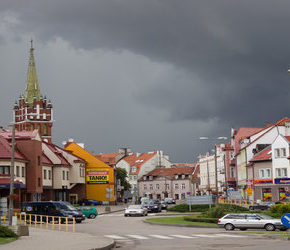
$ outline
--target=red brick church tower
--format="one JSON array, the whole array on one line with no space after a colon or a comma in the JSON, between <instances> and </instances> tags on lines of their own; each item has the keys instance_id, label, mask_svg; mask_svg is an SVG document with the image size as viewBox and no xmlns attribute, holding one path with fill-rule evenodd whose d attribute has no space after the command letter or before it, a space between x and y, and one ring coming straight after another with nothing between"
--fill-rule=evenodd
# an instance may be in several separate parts
<instances>
[{"instance_id":1,"label":"red brick church tower","mask_svg":"<svg viewBox=\"0 0 290 250\"><path fill-rule=\"evenodd\" d=\"M33 45L33 41L31 41L30 56L27 77L25 96L21 95L18 100L18 102L15 102L14 109L14 117L15 127L17 131L27 131L31 130L38 129L39 133L44 141L51 143L52 141L51 133L51 129L53 125L53 111L51 102L41 95L37 76L33 51L34 51Z\"/></svg>"}]
</instances>

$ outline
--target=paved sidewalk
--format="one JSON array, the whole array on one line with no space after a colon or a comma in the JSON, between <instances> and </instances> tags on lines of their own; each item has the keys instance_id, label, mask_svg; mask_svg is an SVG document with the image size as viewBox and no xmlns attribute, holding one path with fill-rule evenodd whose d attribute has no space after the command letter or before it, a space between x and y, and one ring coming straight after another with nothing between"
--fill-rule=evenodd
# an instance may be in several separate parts
<instances>
[{"instance_id":1,"label":"paved sidewalk","mask_svg":"<svg viewBox=\"0 0 290 250\"><path fill-rule=\"evenodd\" d=\"M25 236L21 237L17 240L11 243L0 245L0 249L11 250L34 250L38 249L43 250L81 250L104 249L111 249L114 245L114 241L103 237L98 237L87 234L81 233L74 233L58 231L54 231L50 230L34 228L29 228L29 236Z\"/></svg>"},{"instance_id":2,"label":"paved sidewalk","mask_svg":"<svg viewBox=\"0 0 290 250\"><path fill-rule=\"evenodd\" d=\"M0 249L11 250L34 250L38 249L43 250L82 250L105 249L109 249L113 248L115 244L114 240L90 235L91 234L65 232L61 231L29 227L29 236L22 236L17 240L11 243L0 245ZM121 204L117 205L110 205L110 212L105 210L107 206L97 206L98 213L101 214L113 213L115 212L122 211L130 204Z\"/></svg>"}]
</instances>

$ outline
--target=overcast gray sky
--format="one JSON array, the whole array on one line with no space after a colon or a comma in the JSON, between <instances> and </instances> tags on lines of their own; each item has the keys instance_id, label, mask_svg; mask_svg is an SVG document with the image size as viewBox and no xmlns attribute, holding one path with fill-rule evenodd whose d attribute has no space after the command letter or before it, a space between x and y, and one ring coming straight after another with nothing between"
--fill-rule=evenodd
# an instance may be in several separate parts
<instances>
[{"instance_id":1,"label":"overcast gray sky","mask_svg":"<svg viewBox=\"0 0 290 250\"><path fill-rule=\"evenodd\" d=\"M34 39L36 66L42 94L50 98L54 106L55 121L53 129L53 139L56 145L69 138L85 143L88 150L95 152L115 152L120 147L130 146L135 152L163 150L173 162L192 162L198 154L206 152L216 141L200 142L195 139L201 136L229 136L231 127L263 127L266 122L274 122L288 115L290 100L290 75L286 74L290 63L290 0L214 0L151 0L81 0L30 0L24 1L0 0L0 80L1 84L0 101L0 125L7 126L12 120L12 108L19 95L24 93L29 54L30 38Z\"/></svg>"}]
</instances>

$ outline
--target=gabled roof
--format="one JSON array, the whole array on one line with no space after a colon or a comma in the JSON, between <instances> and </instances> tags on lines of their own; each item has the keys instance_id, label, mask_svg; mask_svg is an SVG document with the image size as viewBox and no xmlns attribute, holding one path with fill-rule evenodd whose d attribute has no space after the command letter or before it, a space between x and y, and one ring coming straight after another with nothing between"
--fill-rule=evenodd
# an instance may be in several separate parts
<instances>
[{"instance_id":1,"label":"gabled roof","mask_svg":"<svg viewBox=\"0 0 290 250\"><path fill-rule=\"evenodd\" d=\"M266 134L270 131L277 126L285 126L286 122L290 122L290 118L286 117L278 121L271 126L264 129L266 131L263 133L254 140L242 148L244 149L250 146L251 145Z\"/></svg>"},{"instance_id":2,"label":"gabled roof","mask_svg":"<svg viewBox=\"0 0 290 250\"><path fill-rule=\"evenodd\" d=\"M176 163L172 164L175 165L177 167L193 167L197 164L195 163Z\"/></svg>"},{"instance_id":3,"label":"gabled roof","mask_svg":"<svg viewBox=\"0 0 290 250\"><path fill-rule=\"evenodd\" d=\"M288 141L289 143L290 141L290 136L284 136Z\"/></svg>"},{"instance_id":4,"label":"gabled roof","mask_svg":"<svg viewBox=\"0 0 290 250\"><path fill-rule=\"evenodd\" d=\"M58 163L52 162L54 165L58 165L71 166L71 165L63 155L60 151L57 150L57 146L53 144L45 142L42 143L45 144L50 150L60 161L60 163L56 164ZM43 151L44 155L46 155L46 157L50 159L46 153L47 152Z\"/></svg>"},{"instance_id":5,"label":"gabled roof","mask_svg":"<svg viewBox=\"0 0 290 250\"><path fill-rule=\"evenodd\" d=\"M183 174L188 175L192 175L193 171L194 171L194 167L176 167L172 168L157 168L146 174L146 176L162 176L167 177L171 179L173 179L175 175L181 175Z\"/></svg>"},{"instance_id":6,"label":"gabled roof","mask_svg":"<svg viewBox=\"0 0 290 250\"><path fill-rule=\"evenodd\" d=\"M0 159L11 159L12 153L12 149L10 144L7 139L6 139L2 136L0 136ZM15 149L15 159L22 160L27 160L23 154L16 148Z\"/></svg>"},{"instance_id":7,"label":"gabled roof","mask_svg":"<svg viewBox=\"0 0 290 250\"><path fill-rule=\"evenodd\" d=\"M117 153L103 153L95 154L94 156L98 158L100 160L110 165L116 165L117 163L117 156L118 156L121 154L116 152Z\"/></svg>"},{"instance_id":8,"label":"gabled roof","mask_svg":"<svg viewBox=\"0 0 290 250\"><path fill-rule=\"evenodd\" d=\"M38 129L31 131L15 131L15 139L25 140L29 139L33 139L37 138L38 134ZM0 135L7 139L11 140L12 138L12 132L8 130L2 130L0 133Z\"/></svg>"},{"instance_id":9,"label":"gabled roof","mask_svg":"<svg viewBox=\"0 0 290 250\"><path fill-rule=\"evenodd\" d=\"M271 145L270 145L255 155L254 156L250 161L251 162L256 162L267 161L271 161L272 159L272 154Z\"/></svg>"},{"instance_id":10,"label":"gabled roof","mask_svg":"<svg viewBox=\"0 0 290 250\"><path fill-rule=\"evenodd\" d=\"M243 128L239 128L235 134L234 139L235 137L235 145L234 145L236 152L236 154L238 154L241 148L240 141L251 136L260 132L265 129L263 128L247 128L241 127Z\"/></svg>"},{"instance_id":11,"label":"gabled roof","mask_svg":"<svg viewBox=\"0 0 290 250\"><path fill-rule=\"evenodd\" d=\"M126 156L121 160L123 160L127 162L132 168L133 166L137 168L137 171L135 172L131 172L128 174L138 174L142 165L153 157L157 154L157 152L154 152L150 153L145 153L139 154L137 153Z\"/></svg>"}]
</instances>

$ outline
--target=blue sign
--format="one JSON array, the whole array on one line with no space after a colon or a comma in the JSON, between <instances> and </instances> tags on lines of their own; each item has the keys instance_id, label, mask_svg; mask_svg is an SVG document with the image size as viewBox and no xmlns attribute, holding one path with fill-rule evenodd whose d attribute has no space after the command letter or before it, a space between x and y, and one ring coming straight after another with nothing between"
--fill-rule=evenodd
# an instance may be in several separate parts
<instances>
[{"instance_id":1,"label":"blue sign","mask_svg":"<svg viewBox=\"0 0 290 250\"><path fill-rule=\"evenodd\" d=\"M290 227L290 213L286 214L285 214L281 217L281 221L283 224L284 225L288 227Z\"/></svg>"}]
</instances>

